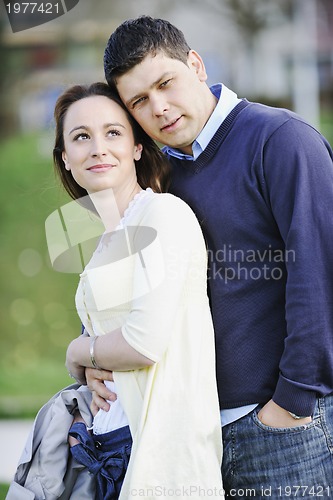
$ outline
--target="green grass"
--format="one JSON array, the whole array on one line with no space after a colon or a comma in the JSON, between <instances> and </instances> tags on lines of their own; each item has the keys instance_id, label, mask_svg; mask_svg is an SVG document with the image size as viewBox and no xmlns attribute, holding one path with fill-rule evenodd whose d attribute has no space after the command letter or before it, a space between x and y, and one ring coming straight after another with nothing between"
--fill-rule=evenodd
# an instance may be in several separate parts
<instances>
[{"instance_id":1,"label":"green grass","mask_svg":"<svg viewBox=\"0 0 333 500\"><path fill-rule=\"evenodd\" d=\"M73 383L64 367L62 360L42 360L37 364L33 364L29 365L23 364L22 368L10 377L9 376L3 377L0 383L0 418L34 418L39 408L54 394L64 387Z\"/></svg>"},{"instance_id":2,"label":"green grass","mask_svg":"<svg viewBox=\"0 0 333 500\"><path fill-rule=\"evenodd\" d=\"M69 201L55 180L51 161L52 143L46 134L37 136L18 136L2 143L0 150L1 179L0 186L0 260L1 270L0 293L0 416L30 416L36 412L42 402L63 386L71 383L64 365L66 347L71 339L80 333L80 323L75 310L74 297L78 279L78 275L58 273L52 269L49 261L44 226L46 217L61 205ZM47 149L48 154L44 156L40 153L41 148Z\"/></svg>"},{"instance_id":3,"label":"green grass","mask_svg":"<svg viewBox=\"0 0 333 500\"><path fill-rule=\"evenodd\" d=\"M5 499L5 497L8 491L9 485L5 484L0 484L0 500Z\"/></svg>"}]
</instances>

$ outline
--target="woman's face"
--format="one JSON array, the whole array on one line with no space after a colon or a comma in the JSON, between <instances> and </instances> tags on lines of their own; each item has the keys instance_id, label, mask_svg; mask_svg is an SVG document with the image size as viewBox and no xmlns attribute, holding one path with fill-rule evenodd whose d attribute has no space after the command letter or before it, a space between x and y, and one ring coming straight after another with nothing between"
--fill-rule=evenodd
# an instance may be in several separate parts
<instances>
[{"instance_id":1,"label":"woman's face","mask_svg":"<svg viewBox=\"0 0 333 500\"><path fill-rule=\"evenodd\" d=\"M111 188L116 192L136 182L136 173L134 160L139 160L141 156L142 146L135 144L132 129L125 112L117 103L104 96L91 96L72 103L66 113L64 121L64 151L62 155L65 167L70 172L77 183L89 193L92 193Z\"/></svg>"}]
</instances>

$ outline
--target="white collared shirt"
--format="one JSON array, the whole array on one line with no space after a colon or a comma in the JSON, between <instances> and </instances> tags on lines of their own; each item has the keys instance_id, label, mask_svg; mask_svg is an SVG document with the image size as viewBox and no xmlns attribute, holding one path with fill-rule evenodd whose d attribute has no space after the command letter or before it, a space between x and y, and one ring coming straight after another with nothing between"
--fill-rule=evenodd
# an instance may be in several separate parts
<instances>
[{"instance_id":1,"label":"white collared shirt","mask_svg":"<svg viewBox=\"0 0 333 500\"><path fill-rule=\"evenodd\" d=\"M223 84L219 83L210 87L211 91L218 100L216 107L202 130L192 145L193 156L186 154L177 149L167 146L162 149L167 154L173 156L179 159L192 160L196 160L198 157L204 150L222 123L236 105L241 101L236 94Z\"/></svg>"}]
</instances>

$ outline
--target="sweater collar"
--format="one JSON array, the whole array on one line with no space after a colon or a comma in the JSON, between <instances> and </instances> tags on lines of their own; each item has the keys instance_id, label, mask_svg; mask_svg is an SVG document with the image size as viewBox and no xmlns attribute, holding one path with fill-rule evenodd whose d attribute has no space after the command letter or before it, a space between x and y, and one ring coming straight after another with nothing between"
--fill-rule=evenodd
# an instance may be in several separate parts
<instances>
[{"instance_id":1,"label":"sweater collar","mask_svg":"<svg viewBox=\"0 0 333 500\"><path fill-rule=\"evenodd\" d=\"M189 170L196 173L200 171L210 160L227 135L235 120L240 112L251 103L245 99L242 99L232 110L221 124L211 139L209 143L205 149L196 160L188 161L183 159L175 158L171 158L171 162L174 164L176 163Z\"/></svg>"},{"instance_id":2,"label":"sweater collar","mask_svg":"<svg viewBox=\"0 0 333 500\"><path fill-rule=\"evenodd\" d=\"M218 99L216 107L202 130L192 145L193 156L183 153L178 149L167 146L163 148L164 153L179 159L192 161L197 159L202 152L203 152L218 129L223 122L235 106L241 101L236 94L224 85L218 83L210 87L210 89L214 96Z\"/></svg>"}]
</instances>

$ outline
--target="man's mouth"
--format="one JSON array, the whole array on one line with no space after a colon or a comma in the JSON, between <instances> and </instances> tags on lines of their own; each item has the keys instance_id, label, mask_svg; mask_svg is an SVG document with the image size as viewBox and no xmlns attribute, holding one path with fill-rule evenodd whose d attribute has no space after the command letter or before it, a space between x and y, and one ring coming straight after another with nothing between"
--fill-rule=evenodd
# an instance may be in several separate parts
<instances>
[{"instance_id":1,"label":"man's mouth","mask_svg":"<svg viewBox=\"0 0 333 500\"><path fill-rule=\"evenodd\" d=\"M179 122L179 121L182 117L183 116L179 116L179 117L171 121L167 124L162 127L161 130L161 131L166 132L170 132L174 130L177 126Z\"/></svg>"}]
</instances>

